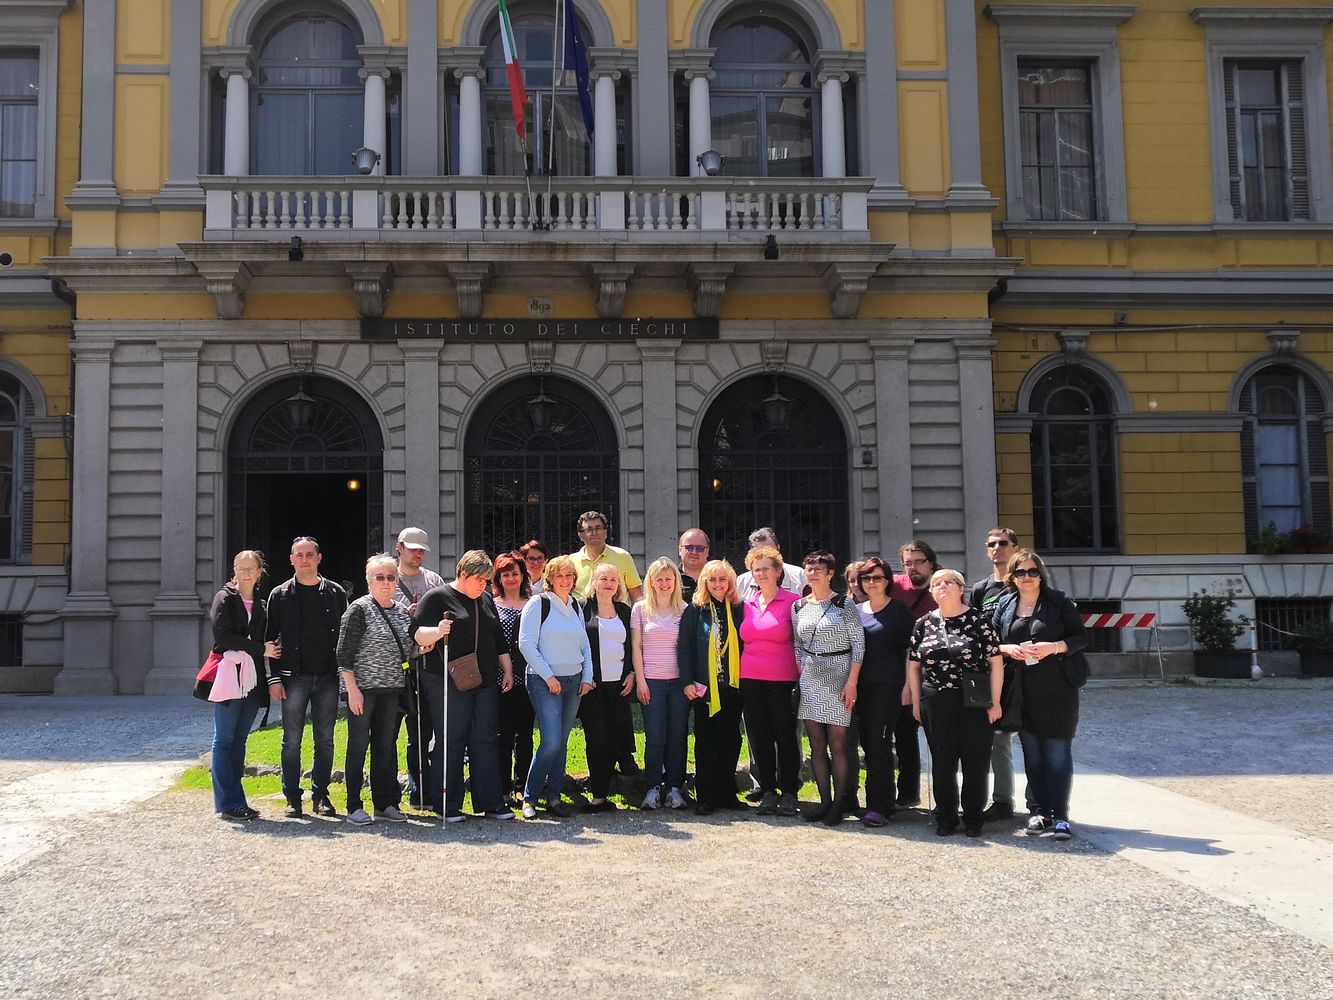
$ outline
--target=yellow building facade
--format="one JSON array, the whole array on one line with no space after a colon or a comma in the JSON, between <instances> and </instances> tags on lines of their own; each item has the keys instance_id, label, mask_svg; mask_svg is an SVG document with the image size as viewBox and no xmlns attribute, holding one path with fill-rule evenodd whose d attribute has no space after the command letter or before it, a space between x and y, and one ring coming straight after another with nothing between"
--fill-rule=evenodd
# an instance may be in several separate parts
<instances>
[{"instance_id":1,"label":"yellow building facade","mask_svg":"<svg viewBox=\"0 0 1333 1000\"><path fill-rule=\"evenodd\" d=\"M264 548L277 583L292 536L318 535L330 577L356 581L361 563L410 524L427 528L440 569L466 548L506 549L537 536L563 551L581 510L609 512L614 539L643 563L674 551L683 528L704 526L718 554L740 562L749 529L772 523L791 555L826 546L843 559L924 537L972 578L986 573L985 530L1004 522L1051 557L1059 585L1096 609L1152 610L1178 626L1180 599L1201 586L1236 586L1246 609L1285 623L1327 612L1328 558L1317 553L1247 554L1272 520L1266 548L1312 547L1302 524L1328 532L1333 182L1327 65L1333 9L1314 6L1201 8L1178 4L978 4L956 0L513 0L513 45L527 84L519 139L494 0L203 0L37 0L0 5L0 162L0 406L13 395L10 560L0 559L2 689L95 693L184 690L207 636L204 610L239 548Z\"/></svg>"}]
</instances>

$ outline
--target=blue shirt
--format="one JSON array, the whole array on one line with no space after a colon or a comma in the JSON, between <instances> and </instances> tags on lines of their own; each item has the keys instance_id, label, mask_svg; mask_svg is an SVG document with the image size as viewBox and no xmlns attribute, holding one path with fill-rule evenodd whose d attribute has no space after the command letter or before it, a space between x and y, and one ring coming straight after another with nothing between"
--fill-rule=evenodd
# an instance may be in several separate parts
<instances>
[{"instance_id":1,"label":"blue shirt","mask_svg":"<svg viewBox=\"0 0 1333 1000\"><path fill-rule=\"evenodd\" d=\"M572 601L567 605L553 595L541 594L529 599L520 616L518 646L527 663L527 671L545 680L555 677L570 677L581 674L581 683L592 683L593 669L590 643L581 613ZM549 605L546 620L542 621L543 604Z\"/></svg>"}]
</instances>

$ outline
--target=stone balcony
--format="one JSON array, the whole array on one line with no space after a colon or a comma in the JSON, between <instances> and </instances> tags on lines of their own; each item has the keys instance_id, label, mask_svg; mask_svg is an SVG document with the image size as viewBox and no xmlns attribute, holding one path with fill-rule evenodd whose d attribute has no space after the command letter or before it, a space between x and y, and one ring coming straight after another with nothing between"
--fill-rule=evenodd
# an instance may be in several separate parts
<instances>
[{"instance_id":1,"label":"stone balcony","mask_svg":"<svg viewBox=\"0 0 1333 1000\"><path fill-rule=\"evenodd\" d=\"M287 240L294 235L317 232L320 239L364 241L423 240L435 231L471 241L530 239L534 232L556 232L560 239L599 241L749 242L776 233L788 240L839 243L870 241L866 201L873 182L867 178L592 177L531 179L530 186L520 177L356 177L204 177L199 180L206 193L205 241Z\"/></svg>"}]
</instances>

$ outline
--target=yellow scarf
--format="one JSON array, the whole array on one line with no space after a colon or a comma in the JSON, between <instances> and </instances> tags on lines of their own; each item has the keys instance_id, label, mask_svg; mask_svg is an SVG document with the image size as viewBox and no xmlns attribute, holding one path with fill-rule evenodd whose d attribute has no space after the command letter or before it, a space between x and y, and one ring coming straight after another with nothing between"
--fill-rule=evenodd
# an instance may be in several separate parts
<instances>
[{"instance_id":1,"label":"yellow scarf","mask_svg":"<svg viewBox=\"0 0 1333 1000\"><path fill-rule=\"evenodd\" d=\"M739 688L739 653L736 627L734 617L727 624L725 644L719 641L720 624L714 602L710 599L709 606L712 623L711 640L709 644L709 716L715 716L721 709L720 689L717 684L721 658L724 652L727 658L728 680L729 685L734 688ZM728 606L725 613L731 614Z\"/></svg>"}]
</instances>

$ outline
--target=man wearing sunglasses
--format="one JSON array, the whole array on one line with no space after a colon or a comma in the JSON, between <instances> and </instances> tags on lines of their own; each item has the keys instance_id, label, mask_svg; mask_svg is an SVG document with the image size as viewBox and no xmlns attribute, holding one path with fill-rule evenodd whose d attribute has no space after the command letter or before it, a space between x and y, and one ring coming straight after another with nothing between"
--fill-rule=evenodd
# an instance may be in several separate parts
<instances>
[{"instance_id":1,"label":"man wearing sunglasses","mask_svg":"<svg viewBox=\"0 0 1333 1000\"><path fill-rule=\"evenodd\" d=\"M289 558L295 572L292 578L274 588L268 599L266 641L278 642L282 655L278 662L281 682L269 690L273 698L282 702L283 732L281 756L282 787L287 803L285 814L289 819L302 817L301 752L307 706L311 716L314 753L311 781L312 808L319 816L337 816L328 795L334 752L334 735L339 689L336 649L341 619L349 602L342 586L319 575L322 554L316 538L304 534L293 539Z\"/></svg>"},{"instance_id":2,"label":"man wearing sunglasses","mask_svg":"<svg viewBox=\"0 0 1333 1000\"><path fill-rule=\"evenodd\" d=\"M688 606L697 588L697 578L704 565L709 559L710 541L707 535L698 527L688 529L680 536L678 547L682 580L682 598Z\"/></svg>"},{"instance_id":3,"label":"man wearing sunglasses","mask_svg":"<svg viewBox=\"0 0 1333 1000\"><path fill-rule=\"evenodd\" d=\"M996 527L988 532L986 538L987 556L993 567L992 574L970 587L968 606L981 610L988 619L1006 589L1006 575L1008 563L1018 547L1018 534L1010 528ZM1013 733L998 731L994 733L991 760L992 780L992 802L983 815L986 822L1013 818L1014 773L1013 756Z\"/></svg>"}]
</instances>

